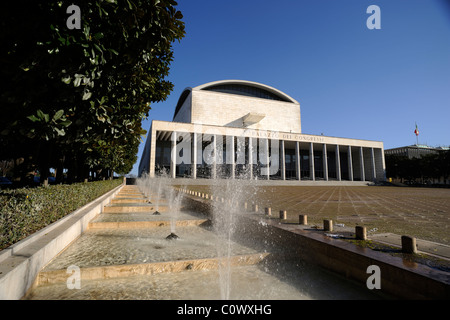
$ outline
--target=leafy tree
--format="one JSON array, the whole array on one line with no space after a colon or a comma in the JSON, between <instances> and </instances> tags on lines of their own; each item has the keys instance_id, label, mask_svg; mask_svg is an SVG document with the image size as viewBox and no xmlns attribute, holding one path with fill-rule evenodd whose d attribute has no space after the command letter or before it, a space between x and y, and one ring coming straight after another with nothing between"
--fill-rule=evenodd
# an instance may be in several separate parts
<instances>
[{"instance_id":1,"label":"leafy tree","mask_svg":"<svg viewBox=\"0 0 450 320\"><path fill-rule=\"evenodd\" d=\"M419 182L423 182L427 180L444 178L445 181L450 175L450 150L448 150L422 156L421 158L409 158L406 156L392 155L388 155L385 157L386 165L386 173L388 177L393 177L401 179L412 180Z\"/></svg>"},{"instance_id":2,"label":"leafy tree","mask_svg":"<svg viewBox=\"0 0 450 320\"><path fill-rule=\"evenodd\" d=\"M0 11L0 39L2 46L0 53L0 64L2 83L0 102L3 116L0 121L0 160L24 158L25 173L37 166L44 178L49 167L68 168L74 180L82 180L89 170L118 170L124 173L132 167L131 161L135 161L141 136L146 133L141 127L142 118L147 117L152 103L165 100L173 88L173 84L166 80L173 57L172 42L183 39L185 31L181 13L175 9L177 2L170 0L113 0L77 1L81 14L81 29L68 29L66 22L70 15L66 11L73 1L26 1L16 0Z\"/></svg>"}]
</instances>

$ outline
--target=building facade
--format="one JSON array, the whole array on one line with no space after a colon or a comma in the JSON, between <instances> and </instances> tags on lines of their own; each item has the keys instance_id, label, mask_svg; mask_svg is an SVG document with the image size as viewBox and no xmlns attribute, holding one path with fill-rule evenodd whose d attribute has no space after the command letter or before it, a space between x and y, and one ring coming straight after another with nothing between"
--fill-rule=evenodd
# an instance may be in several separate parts
<instances>
[{"instance_id":1,"label":"building facade","mask_svg":"<svg viewBox=\"0 0 450 320\"><path fill-rule=\"evenodd\" d=\"M415 158L421 158L426 155L435 154L442 152L448 151L450 149L447 147L432 147L425 145L416 144L414 145L404 146L385 150L385 155L389 155L404 156L410 159Z\"/></svg>"},{"instance_id":2,"label":"building facade","mask_svg":"<svg viewBox=\"0 0 450 320\"><path fill-rule=\"evenodd\" d=\"M171 177L210 178L223 178L301 180L331 180L364 181L385 180L385 167L383 143L379 141L373 141L303 134L301 130L300 104L290 96L272 87L254 82L239 80L223 80L209 83L192 88L186 88L182 93L176 106L172 122L153 120L148 135L139 166L139 175L146 173L152 177L166 171Z\"/></svg>"}]
</instances>

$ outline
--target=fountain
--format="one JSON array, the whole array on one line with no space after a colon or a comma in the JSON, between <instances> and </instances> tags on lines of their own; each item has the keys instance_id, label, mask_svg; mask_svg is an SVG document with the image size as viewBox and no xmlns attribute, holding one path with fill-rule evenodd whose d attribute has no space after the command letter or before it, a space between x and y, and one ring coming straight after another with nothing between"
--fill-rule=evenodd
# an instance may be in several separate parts
<instances>
[{"instance_id":1,"label":"fountain","mask_svg":"<svg viewBox=\"0 0 450 320\"><path fill-rule=\"evenodd\" d=\"M137 179L137 184L142 193L148 198L150 203L150 195L152 195L152 200L155 206L155 210L151 215L161 215L160 209L163 202L166 207L170 220L170 234L165 238L169 240L179 239L179 236L175 233L178 216L181 209L181 205L183 196L183 192L177 191L171 186L168 171L163 168L159 170L160 174L152 179L147 175L142 176L141 178Z\"/></svg>"},{"instance_id":2,"label":"fountain","mask_svg":"<svg viewBox=\"0 0 450 320\"><path fill-rule=\"evenodd\" d=\"M217 248L219 267L219 278L221 298L228 300L230 296L231 268L230 260L232 253L232 241L235 228L235 223L234 218L236 213L235 208L232 208L229 202L219 202L215 201L213 207L213 213L212 217L213 229L218 235L217 242ZM227 184L227 190L229 185Z\"/></svg>"},{"instance_id":3,"label":"fountain","mask_svg":"<svg viewBox=\"0 0 450 320\"><path fill-rule=\"evenodd\" d=\"M212 185L212 194L215 199L221 199L221 201L214 201L212 208L212 219L213 229L217 236L217 250L219 266L219 279L221 299L226 300L230 299L232 276L231 259L233 255L233 244L239 236L236 232L238 225L238 215L242 213L242 208L239 204L243 202L244 190L248 187L241 182L249 176L249 168L247 167L234 179L226 179L216 180L216 183Z\"/></svg>"},{"instance_id":4,"label":"fountain","mask_svg":"<svg viewBox=\"0 0 450 320\"><path fill-rule=\"evenodd\" d=\"M152 215L161 215L160 210L159 212L159 207L162 202L163 196L165 193L167 186L169 177L168 172L166 169L162 168L160 171L160 175L152 179L148 178L147 179L147 180L150 185L155 186L155 182L151 180L157 180L156 186L158 186L153 191L155 195L156 200L155 201L155 210ZM169 199L171 198L166 198Z\"/></svg>"},{"instance_id":5,"label":"fountain","mask_svg":"<svg viewBox=\"0 0 450 320\"><path fill-rule=\"evenodd\" d=\"M233 179L219 179L207 181L210 187L209 199L186 195L185 187L175 189L172 184L178 182L169 178L166 174L152 178L145 176L137 179L137 186L146 199L150 199L160 210L164 202L161 216L148 215L148 211L101 214L92 223L90 229L46 266L39 278L53 281L54 285L40 286L32 297L94 299L274 299L293 299L365 297L372 298L366 290L357 289L308 265L296 256L283 255L285 251L291 252L296 248L280 246L280 235L270 234L270 227L262 214L250 213L243 205L244 201L253 198L258 181L247 179L249 167ZM74 264L83 270L82 290L68 291L65 286L66 268ZM210 218L201 217L197 208L205 208ZM128 185L125 194L133 192ZM58 279L62 279L63 283L57 284Z\"/></svg>"},{"instance_id":6,"label":"fountain","mask_svg":"<svg viewBox=\"0 0 450 320\"><path fill-rule=\"evenodd\" d=\"M176 226L179 210L180 212L181 207L181 203L183 195L183 194L180 190L176 191L172 188L174 187L169 187L166 191L168 194L168 209L170 216L170 231L171 231L170 235L165 238L169 240L179 239L179 236L175 233L176 231Z\"/></svg>"}]
</instances>

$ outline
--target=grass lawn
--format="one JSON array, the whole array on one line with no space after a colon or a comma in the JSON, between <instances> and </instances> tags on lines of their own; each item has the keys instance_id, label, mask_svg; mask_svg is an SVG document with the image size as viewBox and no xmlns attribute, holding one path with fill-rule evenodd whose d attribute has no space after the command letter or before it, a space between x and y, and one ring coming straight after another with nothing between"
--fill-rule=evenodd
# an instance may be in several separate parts
<instances>
[{"instance_id":1,"label":"grass lawn","mask_svg":"<svg viewBox=\"0 0 450 320\"><path fill-rule=\"evenodd\" d=\"M121 184L123 179L115 179L113 180L97 181L85 183L81 183L54 185L50 185L47 187L25 188L6 190L0 190L0 251L63 217L97 198Z\"/></svg>"}]
</instances>

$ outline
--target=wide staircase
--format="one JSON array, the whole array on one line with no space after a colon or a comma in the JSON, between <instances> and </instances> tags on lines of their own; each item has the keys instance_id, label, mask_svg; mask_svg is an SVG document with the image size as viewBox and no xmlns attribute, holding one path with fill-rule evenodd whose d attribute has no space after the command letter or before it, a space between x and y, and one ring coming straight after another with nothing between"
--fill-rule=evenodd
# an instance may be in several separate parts
<instances>
[{"instance_id":1,"label":"wide staircase","mask_svg":"<svg viewBox=\"0 0 450 320\"><path fill-rule=\"evenodd\" d=\"M103 207L103 211L90 222L87 230L40 271L35 286L23 299L220 299L223 294L220 283L222 278L220 270L228 268L227 274L235 272L235 278L244 277L255 277L255 269L239 269L239 266L251 266L261 262L268 254L234 242L229 244L232 248L232 255L227 257L219 257L218 253L224 244L215 234L207 217L182 207L175 214L167 199L157 197L153 194L147 199L136 186L126 184L109 204ZM252 291L259 288L248 288Z\"/></svg>"}]
</instances>

